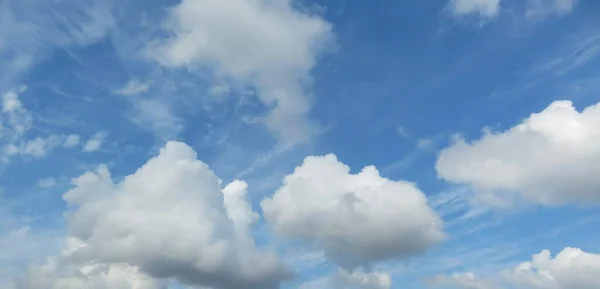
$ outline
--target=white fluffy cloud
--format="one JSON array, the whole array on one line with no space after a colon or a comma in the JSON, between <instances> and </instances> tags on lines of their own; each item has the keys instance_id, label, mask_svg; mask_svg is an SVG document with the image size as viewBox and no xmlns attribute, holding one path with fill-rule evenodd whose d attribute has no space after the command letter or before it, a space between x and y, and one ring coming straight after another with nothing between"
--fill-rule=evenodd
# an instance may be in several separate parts
<instances>
[{"instance_id":1,"label":"white fluffy cloud","mask_svg":"<svg viewBox=\"0 0 600 289\"><path fill-rule=\"evenodd\" d=\"M391 286L391 278L389 274L380 272L374 272L354 271L353 274L343 270L339 270L331 276L326 277L304 283L298 289L375 289L389 289Z\"/></svg>"},{"instance_id":2,"label":"white fluffy cloud","mask_svg":"<svg viewBox=\"0 0 600 289\"><path fill-rule=\"evenodd\" d=\"M439 176L448 181L472 186L480 200L494 206L504 207L512 205L516 201L526 201L532 203L547 205L559 205L571 203L589 204L600 202L600 178L600 141L600 104L589 106L579 113L569 101L556 101L540 113L533 114L519 125L502 132L487 132L478 140L469 143L460 138L454 144L440 152L436 167Z\"/></svg>"},{"instance_id":3,"label":"white fluffy cloud","mask_svg":"<svg viewBox=\"0 0 600 289\"><path fill-rule=\"evenodd\" d=\"M559 289L568 288L587 289L600 288L600 279L597 278L600 273L600 255L588 253L576 248L566 248L553 259L549 250L544 250L540 254L534 255L531 261L522 263L510 272L505 273L509 281L518 285L523 288L542 289Z\"/></svg>"},{"instance_id":4,"label":"white fluffy cloud","mask_svg":"<svg viewBox=\"0 0 600 289\"><path fill-rule=\"evenodd\" d=\"M308 157L301 166L297 167L292 174L285 177L284 183L273 196L262 201L261 205L266 219L277 234L289 238L302 240L323 250L328 258L343 267L349 269L388 259L406 257L420 253L443 239L442 222L428 205L426 197L413 183L389 180L381 177L374 166L365 167L359 174L351 174L349 167L338 161L334 154L321 157Z\"/></svg>"},{"instance_id":5,"label":"white fluffy cloud","mask_svg":"<svg viewBox=\"0 0 600 289\"><path fill-rule=\"evenodd\" d=\"M531 261L524 262L520 264L515 268L484 279L479 279L472 273L458 273L447 276L437 276L431 280L431 284L450 286L454 288L475 289L494 289L498 288L523 289L593 289L600 288L600 281L597 277L600 272L600 255L585 252L579 249L573 248L566 248L553 259L549 250L545 250L538 254L534 255Z\"/></svg>"},{"instance_id":6,"label":"white fluffy cloud","mask_svg":"<svg viewBox=\"0 0 600 289\"><path fill-rule=\"evenodd\" d=\"M496 16L499 12L501 4L501 0L451 0L450 2L451 10L455 15L460 16L470 14L477 14L483 17L491 18Z\"/></svg>"},{"instance_id":7,"label":"white fluffy cloud","mask_svg":"<svg viewBox=\"0 0 600 289\"><path fill-rule=\"evenodd\" d=\"M237 180L221 191L220 182L207 165L196 159L196 153L184 143L170 142L156 155L134 173L115 184L106 166L100 166L97 171L87 173L73 180L74 187L62 196L70 208L67 217L71 241L77 243L76 250L70 250L59 259L57 272L49 275L56 282L71 276L70 271L85 267L90 264L100 268L119 266L156 278L175 278L184 283L204 286L219 289L258 288L263 289L278 288L280 281L291 276L274 253L257 248L249 233L249 227L257 216L245 200L246 184ZM29 274L22 282L27 282L36 276ZM71 288L97 288L96 287L76 286ZM123 285L127 288L149 288ZM97 278L106 279L104 274Z\"/></svg>"},{"instance_id":8,"label":"white fluffy cloud","mask_svg":"<svg viewBox=\"0 0 600 289\"><path fill-rule=\"evenodd\" d=\"M219 77L231 78L255 88L261 101L272 109L264 120L268 128L281 138L290 141L305 141L313 132L313 127L307 116L310 106L310 101L306 90L310 72L315 65L316 59L327 41L331 38L331 25L321 18L298 11L293 6L290 0L265 1L233 0L228 1L214 0L184 0L172 8L166 24L171 35L167 38L153 43L149 50L151 56L164 66L186 68L211 67Z\"/></svg>"}]
</instances>

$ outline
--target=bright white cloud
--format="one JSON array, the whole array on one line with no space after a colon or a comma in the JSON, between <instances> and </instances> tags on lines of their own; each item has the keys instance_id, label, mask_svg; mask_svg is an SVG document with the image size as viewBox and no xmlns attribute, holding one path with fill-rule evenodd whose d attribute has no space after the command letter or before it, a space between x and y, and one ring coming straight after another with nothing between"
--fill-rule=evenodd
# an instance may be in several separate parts
<instances>
[{"instance_id":1,"label":"bright white cloud","mask_svg":"<svg viewBox=\"0 0 600 289\"><path fill-rule=\"evenodd\" d=\"M349 269L388 259L411 256L422 252L443 239L442 222L428 205L426 197L414 184L402 181L393 181L380 177L376 168L372 166L366 167L358 174L351 174L349 167L338 161L334 154L321 157L308 157L301 166L297 167L292 174L285 177L284 183L273 196L262 201L261 205L266 219L277 234L289 238L302 240L323 250L328 258L343 267Z\"/></svg>"},{"instance_id":2,"label":"bright white cloud","mask_svg":"<svg viewBox=\"0 0 600 289\"><path fill-rule=\"evenodd\" d=\"M585 252L579 249L573 248L566 248L553 259L549 250L545 250L538 254L534 255L531 261L524 262L520 264L513 269L499 273L494 276L479 279L472 273L457 273L447 276L437 276L431 280L431 284L450 286L454 288L475 289L502 289L506 288L515 289L569 289L573 288L582 289L593 289L600 288L600 281L597 277L600 272L600 255Z\"/></svg>"},{"instance_id":3,"label":"bright white cloud","mask_svg":"<svg viewBox=\"0 0 600 289\"><path fill-rule=\"evenodd\" d=\"M248 184L243 181L237 180L227 185L223 190L224 204L230 220L239 228L247 228L256 222L259 217L258 213L254 212L251 206L246 199Z\"/></svg>"},{"instance_id":4,"label":"bright white cloud","mask_svg":"<svg viewBox=\"0 0 600 289\"><path fill-rule=\"evenodd\" d=\"M119 183L114 182L106 166L100 166L97 171L86 173L73 180L74 187L62 196L70 208L67 214L70 236L70 241L67 252L57 260L58 268L42 284L63 284L60 278L72 278L70 271L85 268L88 264L101 268L123 265L142 274L157 278L175 278L182 282L218 289L254 288L259 289L279 288L279 282L291 276L273 252L257 249L249 232L250 223L257 217L245 199L247 185L239 180L221 189L219 180L207 165L196 159L196 153L184 143L169 142L161 151L133 174L126 177ZM37 277L30 274L23 277L22 282L29 282ZM97 288L84 286L62 287L55 288ZM122 288L147 288L124 285ZM108 286L99 288L121 288ZM107 276L99 276L103 281Z\"/></svg>"},{"instance_id":5,"label":"bright white cloud","mask_svg":"<svg viewBox=\"0 0 600 289\"><path fill-rule=\"evenodd\" d=\"M557 289L568 288L587 289L600 288L600 279L597 278L600 273L600 255L588 253L576 248L566 248L554 257L553 259L549 250L544 250L540 254L534 255L531 261L522 263L512 271L505 274L509 281L518 285L522 288L543 289Z\"/></svg>"},{"instance_id":6,"label":"bright white cloud","mask_svg":"<svg viewBox=\"0 0 600 289\"><path fill-rule=\"evenodd\" d=\"M311 105L307 91L310 80L310 72L315 65L317 56L332 37L331 25L320 17L306 14L295 9L290 0L264 1L233 0L229 1L211 0L184 0L179 4L173 7L166 23L170 37L152 43L149 50L151 56L164 66L193 68L202 67L211 67L219 78L223 77L232 79L251 86L257 90L259 98L264 104L273 108L263 121L268 128L281 138L290 141L306 141L313 132L313 126L307 116Z\"/></svg>"},{"instance_id":7,"label":"bright white cloud","mask_svg":"<svg viewBox=\"0 0 600 289\"><path fill-rule=\"evenodd\" d=\"M454 183L467 184L473 187L479 200L493 206L508 207L518 201L547 205L559 205L571 203L588 204L600 202L600 179L596 177L600 171L600 104L589 106L579 113L569 101L556 101L540 113L533 114L519 125L502 132L485 132L481 138L470 143L460 138L452 145L440 152L436 167L439 177Z\"/></svg>"},{"instance_id":8,"label":"bright white cloud","mask_svg":"<svg viewBox=\"0 0 600 289\"><path fill-rule=\"evenodd\" d=\"M108 136L107 132L101 131L95 134L84 143L83 150L85 152L94 152L99 151L104 143L107 136Z\"/></svg>"},{"instance_id":9,"label":"bright white cloud","mask_svg":"<svg viewBox=\"0 0 600 289\"><path fill-rule=\"evenodd\" d=\"M389 289L391 286L391 278L389 274L380 272L372 272L356 271L352 273L343 270L339 270L331 276L303 283L298 289L332 289L330 288L339 289Z\"/></svg>"},{"instance_id":10,"label":"bright white cloud","mask_svg":"<svg viewBox=\"0 0 600 289\"><path fill-rule=\"evenodd\" d=\"M136 80L131 80L122 88L115 91L115 93L121 95L126 96L137 95L148 92L150 87L149 83L143 83Z\"/></svg>"},{"instance_id":11,"label":"bright white cloud","mask_svg":"<svg viewBox=\"0 0 600 289\"><path fill-rule=\"evenodd\" d=\"M461 16L471 14L476 14L488 18L492 18L498 15L501 5L501 0L450 0L450 6L453 14L457 16Z\"/></svg>"}]
</instances>

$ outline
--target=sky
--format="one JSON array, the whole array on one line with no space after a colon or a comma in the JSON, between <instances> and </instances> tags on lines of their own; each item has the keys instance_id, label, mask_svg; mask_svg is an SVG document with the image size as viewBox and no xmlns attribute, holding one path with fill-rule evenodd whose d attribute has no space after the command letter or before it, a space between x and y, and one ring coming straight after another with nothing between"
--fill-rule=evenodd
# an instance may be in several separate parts
<instances>
[{"instance_id":1,"label":"sky","mask_svg":"<svg viewBox=\"0 0 600 289\"><path fill-rule=\"evenodd\" d=\"M0 0L0 289L436 289L600 289L600 242L600 117L600 17L600 2L592 0L431 0L427 1L353 0Z\"/></svg>"}]
</instances>

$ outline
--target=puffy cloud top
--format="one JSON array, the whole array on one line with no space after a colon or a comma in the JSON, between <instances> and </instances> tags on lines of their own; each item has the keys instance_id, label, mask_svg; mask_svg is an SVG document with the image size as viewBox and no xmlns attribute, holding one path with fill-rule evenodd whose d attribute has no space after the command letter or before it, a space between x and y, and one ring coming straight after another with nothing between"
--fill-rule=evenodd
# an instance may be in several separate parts
<instances>
[{"instance_id":1,"label":"puffy cloud top","mask_svg":"<svg viewBox=\"0 0 600 289\"><path fill-rule=\"evenodd\" d=\"M345 268L352 268L387 259L411 256L422 252L443 239L442 222L428 205L426 197L414 184L402 181L393 181L381 177L374 166L365 167L359 174L351 174L349 167L338 161L334 154L321 157L309 157L289 175L285 177L284 183L276 192L272 198L267 198L261 203L265 217L276 233L285 237L302 240L323 250L329 259Z\"/></svg>"},{"instance_id":2,"label":"puffy cloud top","mask_svg":"<svg viewBox=\"0 0 600 289\"><path fill-rule=\"evenodd\" d=\"M65 264L80 266L96 263L100 266L126 265L154 278L175 278L184 283L193 284L219 289L256 288L264 289L279 288L280 281L289 277L289 272L283 268L275 253L258 249L247 232L251 222L256 216L245 199L246 184L242 182L234 182L221 191L220 182L207 165L196 159L196 153L187 145L177 142L169 142L156 157L151 159L134 173L117 182L113 180L106 166L100 166L97 171L87 173L73 181L74 187L63 195L71 210L67 214L71 238L79 242L75 249L65 254L61 259Z\"/></svg>"},{"instance_id":3,"label":"puffy cloud top","mask_svg":"<svg viewBox=\"0 0 600 289\"><path fill-rule=\"evenodd\" d=\"M570 101L556 101L539 113L535 113L518 125L503 132L487 132L478 140L468 143L462 139L440 152L436 167L439 176L444 179L456 183L472 185L481 200L495 206L506 207L519 200L546 205L559 205L571 203L587 204L600 202L600 178L600 143L600 104L593 105L578 113Z\"/></svg>"},{"instance_id":4,"label":"puffy cloud top","mask_svg":"<svg viewBox=\"0 0 600 289\"><path fill-rule=\"evenodd\" d=\"M573 288L582 289L591 289L600 288L600 282L597 277L600 272L600 255L585 252L579 249L573 248L566 248L553 259L549 250L545 250L540 253L533 256L531 261L524 262L518 265L514 269L485 278L478 278L472 272L464 273L457 273L446 276L440 275L432 279L430 283L434 285L452 286L453 288L474 289L502 289L506 288L517 289L569 289Z\"/></svg>"}]
</instances>

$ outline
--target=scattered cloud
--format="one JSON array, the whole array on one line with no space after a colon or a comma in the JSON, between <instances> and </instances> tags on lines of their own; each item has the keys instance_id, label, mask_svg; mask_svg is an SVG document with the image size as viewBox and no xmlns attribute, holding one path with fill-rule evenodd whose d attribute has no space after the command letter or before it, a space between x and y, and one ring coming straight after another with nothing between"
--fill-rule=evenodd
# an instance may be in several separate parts
<instances>
[{"instance_id":1,"label":"scattered cloud","mask_svg":"<svg viewBox=\"0 0 600 289\"><path fill-rule=\"evenodd\" d=\"M396 132L402 137L408 137L410 135L407 129L403 126L399 125L396 129Z\"/></svg>"},{"instance_id":2,"label":"scattered cloud","mask_svg":"<svg viewBox=\"0 0 600 289\"><path fill-rule=\"evenodd\" d=\"M343 270L339 270L331 276L330 276L307 282L300 285L299 289L325 289L336 288L343 289L341 288L356 289L389 289L392 283L390 274L379 272L373 272L355 271L351 273Z\"/></svg>"},{"instance_id":3,"label":"scattered cloud","mask_svg":"<svg viewBox=\"0 0 600 289\"><path fill-rule=\"evenodd\" d=\"M466 273L454 273L450 275L442 275L436 276L428 281L428 283L434 286L450 286L451 288L462 289L501 289L501 288L488 282L483 280L479 280L472 272L468 272Z\"/></svg>"},{"instance_id":4,"label":"scattered cloud","mask_svg":"<svg viewBox=\"0 0 600 289\"><path fill-rule=\"evenodd\" d=\"M235 0L226 2L215 0L184 0L172 8L169 16L165 23L169 37L152 42L149 46L149 55L163 66L172 67L183 67L192 69L206 67L213 68L216 76L220 78L225 77L253 87L262 103L272 109L262 121L277 136L285 141L300 142L308 140L315 131L314 124L307 118L311 106L310 93L310 72L317 62L317 57L332 38L332 26L319 16L307 14L294 8L289 0L272 2Z\"/></svg>"},{"instance_id":5,"label":"scattered cloud","mask_svg":"<svg viewBox=\"0 0 600 289\"><path fill-rule=\"evenodd\" d=\"M4 160L16 155L31 156L38 158L44 157L53 149L59 147L72 147L75 135L63 136L65 135L52 134L48 136L37 136L31 139L27 139L26 134L33 128L33 116L24 106L20 98L20 94L25 93L28 87L21 86L13 90L6 92L2 97L2 114L0 118L0 144L2 148L0 155Z\"/></svg>"},{"instance_id":6,"label":"scattered cloud","mask_svg":"<svg viewBox=\"0 0 600 289\"><path fill-rule=\"evenodd\" d=\"M553 259L549 250L544 250L540 253L533 256L532 260L520 264L513 269L484 278L478 278L474 273L455 273L451 275L443 275L437 276L428 281L432 284L448 286L459 289L500 289L504 288L525 289L558 289L567 288L590 289L599 288L600 282L596 276L600 273L600 255L585 252L579 249L573 248L566 248Z\"/></svg>"},{"instance_id":7,"label":"scattered cloud","mask_svg":"<svg viewBox=\"0 0 600 289\"><path fill-rule=\"evenodd\" d=\"M491 19L497 17L505 2L501 0L450 0L450 9L454 16L476 15L485 18ZM526 0L526 2L525 18L543 18L554 15L557 16L562 16L571 13L578 2L578 0Z\"/></svg>"},{"instance_id":8,"label":"scattered cloud","mask_svg":"<svg viewBox=\"0 0 600 289\"><path fill-rule=\"evenodd\" d=\"M11 134L13 135L7 136L14 141L17 139L22 138L24 133L31 128L33 120L31 114L24 108L19 95L23 93L27 90L27 86L21 86L16 89L7 92L3 95L2 100L3 123L3 127L12 129Z\"/></svg>"},{"instance_id":9,"label":"scattered cloud","mask_svg":"<svg viewBox=\"0 0 600 289\"><path fill-rule=\"evenodd\" d=\"M469 185L474 189L479 200L489 205L500 207L510 207L521 201L537 204L556 206L570 203L587 204L600 202L600 195L598 189L600 183L594 172L600 172L600 129L596 124L600 122L600 104L592 105L579 112L575 109L570 101L556 101L539 113L535 113L518 125L503 132L485 132L481 138L472 142L467 142L459 137L454 144L440 152L436 167L439 176L450 182Z\"/></svg>"},{"instance_id":10,"label":"scattered cloud","mask_svg":"<svg viewBox=\"0 0 600 289\"><path fill-rule=\"evenodd\" d=\"M151 129L160 138L164 140L170 140L179 134L184 128L182 124L182 120L179 117L175 116L169 107L168 103L157 99L143 98L132 99L133 112L132 110L131 120L142 128L147 129Z\"/></svg>"},{"instance_id":11,"label":"scattered cloud","mask_svg":"<svg viewBox=\"0 0 600 289\"><path fill-rule=\"evenodd\" d=\"M117 94L125 96L137 95L145 93L149 91L150 85L148 82L143 83L138 81L139 80L130 80L124 87L117 90L114 92Z\"/></svg>"},{"instance_id":12,"label":"scattered cloud","mask_svg":"<svg viewBox=\"0 0 600 289\"><path fill-rule=\"evenodd\" d=\"M76 1L0 1L0 59L3 63L3 76L0 80L0 92L10 87L29 69L50 53L53 49L83 46L96 42L105 37L108 32L115 26L115 20L110 9L110 1L91 0L93 1L74 0Z\"/></svg>"},{"instance_id":13,"label":"scattered cloud","mask_svg":"<svg viewBox=\"0 0 600 289\"><path fill-rule=\"evenodd\" d=\"M75 134L71 134L66 137L64 144L65 147L74 147L80 144L81 140L80 136Z\"/></svg>"},{"instance_id":14,"label":"scattered cloud","mask_svg":"<svg viewBox=\"0 0 600 289\"><path fill-rule=\"evenodd\" d=\"M462 16L472 14L478 15L487 18L492 18L496 17L499 13L501 6L501 0L450 0L450 6L452 13L456 16Z\"/></svg>"},{"instance_id":15,"label":"scattered cloud","mask_svg":"<svg viewBox=\"0 0 600 289\"><path fill-rule=\"evenodd\" d=\"M412 183L390 180L380 177L376 168L372 166L366 167L358 174L350 174L350 168L337 160L334 154L321 157L309 157L289 175L285 177L284 183L271 198L264 199L261 204L265 218L276 234L287 238L296 239L312 244L323 250L330 260L346 269L350 269L389 259L407 257L419 254L445 238L442 229L442 222L428 205L425 195Z\"/></svg>"},{"instance_id":16,"label":"scattered cloud","mask_svg":"<svg viewBox=\"0 0 600 289\"><path fill-rule=\"evenodd\" d=\"M422 138L417 141L417 148L425 150L431 150L435 148L435 141L431 139L426 138Z\"/></svg>"},{"instance_id":17,"label":"scattered cloud","mask_svg":"<svg viewBox=\"0 0 600 289\"><path fill-rule=\"evenodd\" d=\"M55 186L56 184L56 180L53 178L43 178L45 179L40 179L38 182L38 186L41 188L50 188Z\"/></svg>"},{"instance_id":18,"label":"scattered cloud","mask_svg":"<svg viewBox=\"0 0 600 289\"><path fill-rule=\"evenodd\" d=\"M226 94L230 93L231 89L227 83L215 83L208 90L211 95L226 95Z\"/></svg>"},{"instance_id":19,"label":"scattered cloud","mask_svg":"<svg viewBox=\"0 0 600 289\"><path fill-rule=\"evenodd\" d=\"M108 134L108 133L104 131L100 131L95 134L84 143L83 150L85 152L95 152L99 151L102 147Z\"/></svg>"},{"instance_id":20,"label":"scattered cloud","mask_svg":"<svg viewBox=\"0 0 600 289\"><path fill-rule=\"evenodd\" d=\"M526 12L526 17L531 18L542 18L554 15L558 16L562 16L571 13L578 2L578 0L529 0L529 6Z\"/></svg>"}]
</instances>

